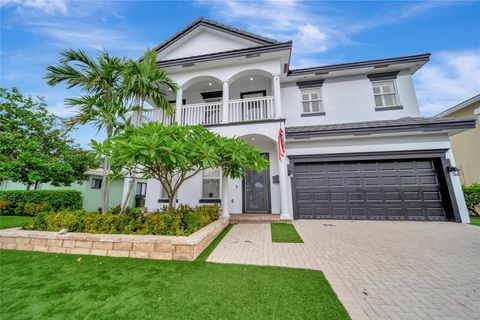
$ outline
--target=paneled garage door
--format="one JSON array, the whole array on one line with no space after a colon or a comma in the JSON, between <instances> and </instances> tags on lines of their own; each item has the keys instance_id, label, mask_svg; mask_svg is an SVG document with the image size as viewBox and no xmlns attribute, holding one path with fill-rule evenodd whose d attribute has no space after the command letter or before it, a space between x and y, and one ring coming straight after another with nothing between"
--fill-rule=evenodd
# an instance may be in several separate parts
<instances>
[{"instance_id":1,"label":"paneled garage door","mask_svg":"<svg viewBox=\"0 0 480 320\"><path fill-rule=\"evenodd\" d=\"M397 161L388 160L384 161L329 162L319 163L296 163L294 167L294 197L296 218L313 219L362 219L385 220L445 220L444 188L439 177L434 160L401 160Z\"/></svg>"}]
</instances>

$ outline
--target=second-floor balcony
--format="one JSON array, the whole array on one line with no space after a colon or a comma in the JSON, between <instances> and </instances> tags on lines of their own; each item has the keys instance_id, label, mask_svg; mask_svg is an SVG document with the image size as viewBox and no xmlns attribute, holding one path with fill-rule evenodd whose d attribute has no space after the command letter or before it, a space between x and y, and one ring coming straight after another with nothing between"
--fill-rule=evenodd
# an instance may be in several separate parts
<instances>
[{"instance_id":1,"label":"second-floor balcony","mask_svg":"<svg viewBox=\"0 0 480 320\"><path fill-rule=\"evenodd\" d=\"M261 70L247 70L238 73L225 80L221 80L217 77L211 76L199 76L191 78L181 83L177 92L168 94L167 98L174 107L175 113L167 116L163 110L153 107L141 112L141 117L138 122L158 121L167 124L176 122L182 125L194 125L198 124L213 125L271 120L281 118L280 95L280 86L279 75L273 75Z\"/></svg>"},{"instance_id":2,"label":"second-floor balcony","mask_svg":"<svg viewBox=\"0 0 480 320\"><path fill-rule=\"evenodd\" d=\"M227 105L227 110L225 110L223 102L202 103L182 105L176 112L180 111L180 116L175 114L167 116L163 110L159 109L152 109L144 110L142 114L142 122L154 121L158 121L166 124L170 124L177 120L182 125L197 125L195 124L212 125L226 123L231 123L257 121L275 119L275 113L274 98L271 96L258 97L241 99L228 100Z\"/></svg>"}]
</instances>

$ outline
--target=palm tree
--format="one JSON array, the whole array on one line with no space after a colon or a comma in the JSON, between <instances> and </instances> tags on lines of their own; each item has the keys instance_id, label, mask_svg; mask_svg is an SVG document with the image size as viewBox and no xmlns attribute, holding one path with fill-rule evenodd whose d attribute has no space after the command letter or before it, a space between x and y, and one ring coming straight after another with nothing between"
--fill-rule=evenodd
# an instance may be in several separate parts
<instances>
[{"instance_id":1,"label":"palm tree","mask_svg":"<svg viewBox=\"0 0 480 320\"><path fill-rule=\"evenodd\" d=\"M83 94L78 98L65 99L68 106L75 106L79 108L74 116L66 121L70 129L77 125L92 124L99 130L105 130L108 140L114 135L125 125L129 123L127 115L130 110L123 103L123 81L122 74L125 64L124 59L112 56L107 53L100 53L95 60L89 57L84 51L70 49L61 52L60 66L48 65L46 77L47 83L52 86L62 83L66 83L68 89L76 87L80 88ZM103 156L103 173L101 189L101 206L103 211L108 209L108 179L109 165L108 156Z\"/></svg>"},{"instance_id":2,"label":"palm tree","mask_svg":"<svg viewBox=\"0 0 480 320\"><path fill-rule=\"evenodd\" d=\"M156 64L157 60L157 55L155 50L147 50L142 59L138 62L130 59L126 62L122 73L124 82L123 83L124 96L129 100L132 101L133 107L132 109L138 111L138 119L142 118L142 111L145 107L145 103L147 100L152 103L158 108L162 109L168 115L172 115L173 108L166 98L168 89L174 93L177 91L177 84L173 82L165 71L159 69ZM126 208L131 191L135 182L135 168L131 173L131 179L130 184L124 204L122 206L122 212ZM137 126L141 123L137 121Z\"/></svg>"}]
</instances>

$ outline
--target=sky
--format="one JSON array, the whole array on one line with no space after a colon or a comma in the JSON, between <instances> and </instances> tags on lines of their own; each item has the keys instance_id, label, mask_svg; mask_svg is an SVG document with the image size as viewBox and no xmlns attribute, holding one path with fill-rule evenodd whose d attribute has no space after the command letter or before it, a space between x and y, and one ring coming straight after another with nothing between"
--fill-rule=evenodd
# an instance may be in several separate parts
<instances>
[{"instance_id":1,"label":"sky","mask_svg":"<svg viewBox=\"0 0 480 320\"><path fill-rule=\"evenodd\" d=\"M0 0L0 86L5 87L17 86L24 94L44 96L51 112L66 118L75 111L64 106L64 98L78 96L78 91L63 86L49 87L44 79L47 65L58 65L60 51L67 48L84 49L92 55L105 50L116 55L137 58L148 48L152 48L201 16L232 26L282 41L293 40L291 68L299 68L425 53L432 53L430 62L416 73L413 78L422 115L432 116L480 92L480 1L434 1L406 2L336 1L332 2L287 0L281 1L200 0L194 1L90 1L68 0ZM71 133L82 146L87 146L91 138L100 140L104 137L89 125Z\"/></svg>"}]
</instances>

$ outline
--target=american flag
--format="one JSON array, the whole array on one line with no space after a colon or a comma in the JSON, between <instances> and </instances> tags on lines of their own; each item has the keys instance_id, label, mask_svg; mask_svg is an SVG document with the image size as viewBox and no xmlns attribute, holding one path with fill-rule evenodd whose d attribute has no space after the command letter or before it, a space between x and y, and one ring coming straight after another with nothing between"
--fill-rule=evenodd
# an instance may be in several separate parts
<instances>
[{"instance_id":1,"label":"american flag","mask_svg":"<svg viewBox=\"0 0 480 320\"><path fill-rule=\"evenodd\" d=\"M285 152L284 134L282 128L280 128L278 134L278 159L280 160L284 157L285 153Z\"/></svg>"}]
</instances>

